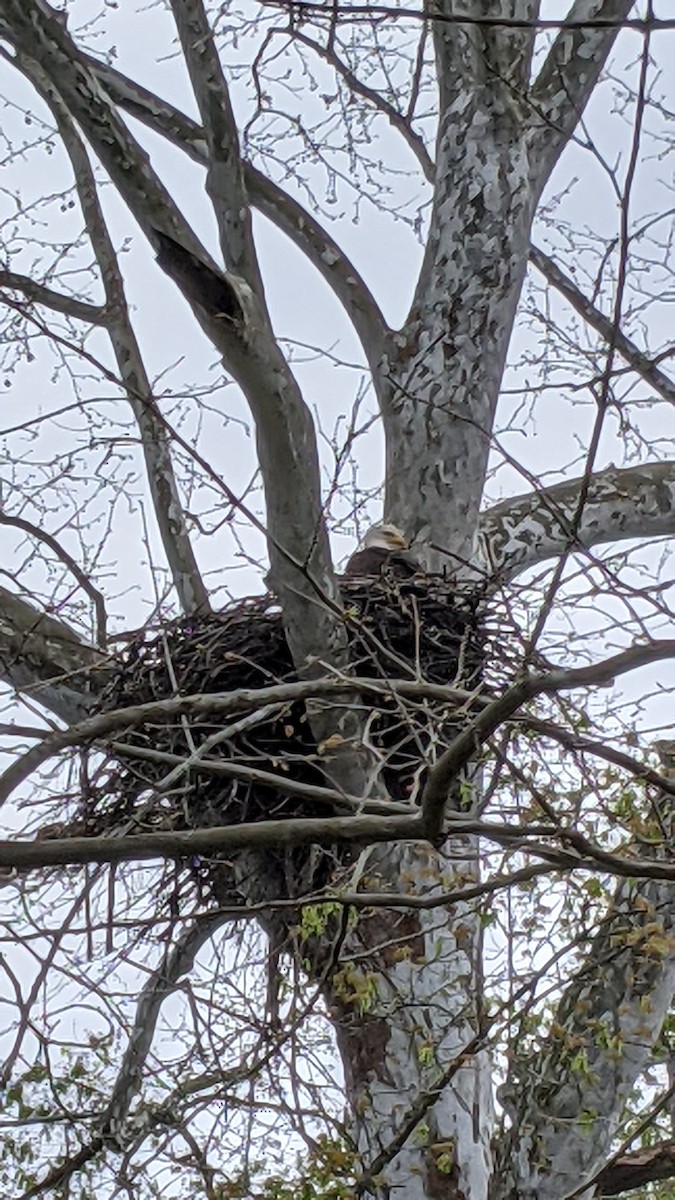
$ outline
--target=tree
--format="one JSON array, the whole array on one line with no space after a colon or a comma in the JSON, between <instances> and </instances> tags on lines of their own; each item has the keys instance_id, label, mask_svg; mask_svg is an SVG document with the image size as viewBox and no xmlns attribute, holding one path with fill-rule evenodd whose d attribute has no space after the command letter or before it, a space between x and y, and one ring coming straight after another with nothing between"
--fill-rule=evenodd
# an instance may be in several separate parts
<instances>
[{"instance_id":1,"label":"tree","mask_svg":"<svg viewBox=\"0 0 675 1200\"><path fill-rule=\"evenodd\" d=\"M19 1021L3 1077L15 1123L46 1129L39 1153L13 1133L4 1152L7 1177L24 1195L65 1194L76 1178L99 1179L112 1195L197 1194L212 1198L260 1193L252 1122L282 1118L312 1146L301 1187L307 1195L555 1199L615 1194L675 1175L665 1079L675 974L670 749L628 739L615 705L601 712L601 688L673 657L667 567L658 586L644 580L665 563L641 547L675 532L675 462L659 447L651 414L667 421L675 387L662 365L658 326L672 262L667 213L645 205L639 190L662 151L668 108L655 65L670 45L672 21L627 0L575 0L549 20L537 0L441 0L428 10L294 3L254 11L180 0L125 20L173 46L191 88L182 107L116 67L107 12L58 11L43 0L0 0L1 55L14 88L7 115L28 114L29 136L7 133L11 168L55 148L56 168L40 199L31 173L7 190L2 286L5 366L11 387L33 361L73 389L68 405L43 403L54 424L51 465L14 451L1 522L16 532L17 574L1 592L0 663L8 687L46 714L47 727L6 727L24 746L2 776L3 799L44 765L80 759L79 782L53 777L58 821L48 825L43 795L36 838L2 842L0 860L26 892L21 948L47 945L26 999L14 967L2 965L17 994ZM381 627L366 624L363 595L340 583L328 537L333 502L351 511L339 471L373 421L356 406L335 451L335 478L323 486L317 423L268 310L254 212L292 241L344 310L361 347L384 444L383 515L411 538L426 574L404 590L382 583L386 613L406 611L422 643L447 621L466 621L453 669L386 650L383 674ZM225 581L207 546L220 521L264 536L290 662L255 687L185 690L175 671L200 660ZM189 406L168 416L136 328L179 297L187 304L205 363L219 358L250 410L265 511L226 480L220 447L200 441ZM106 635L106 608L120 584L104 577L129 479L123 448L132 436L143 456L152 511L144 537L170 573L154 650L173 691L141 709L124 689L137 661ZM391 156L391 212L409 216L398 172L400 141L415 161L424 248L407 317L395 328L329 225L317 178L387 208L378 156ZM125 975L130 943L113 958L120 921L107 940L111 965L85 964L99 1013L84 1045L58 1054L67 1023L57 1007L77 984L67 956L74 920L88 909L89 939L105 899L126 888L128 926L137 930L148 877L116 863L175 862L175 894L155 919L170 927L127 1019L138 977ZM551 418L551 393L566 395L584 455L548 486L509 436ZM300 1041L305 1023L320 1030L323 1001L344 1061L347 1141L320 1139L315 1114L331 1079L326 1050ZM565 164L583 156L614 199L573 238L567 231ZM272 821L205 810L200 771L276 796ZM236 950L222 930L254 915L270 939L269 986L238 983L242 955L261 944L248 925ZM89 863L87 878L66 873L46 901L72 905L56 933L39 909L31 870ZM222 264L177 196L187 164L204 185ZM134 775L136 800L114 828L85 821L121 783ZM248 662L253 615L270 609L238 606L228 627L230 661ZM252 732L271 716L289 729L289 761L262 751ZM87 449L101 451L93 487L61 435L71 418ZM143 274L162 273L131 305L134 272L124 261L129 216ZM219 904L183 905L184 879L206 871ZM41 416L11 416L14 435L37 437ZM32 1010L60 963L44 1020ZM520 358L506 359L529 321L534 329ZM379 736L394 712L400 724L396 746ZM117 415L120 396L131 406L133 436ZM493 470L510 495L490 503ZM182 753L171 754L166 729L185 739ZM598 114L609 123L608 150L598 140ZM56 208L73 224L52 236ZM236 1163L227 1128L246 1143ZM351 508L352 521L369 507L365 491ZM300 745L311 775L296 770ZM201 1021L205 988L213 1017ZM197 409L208 424L207 389ZM184 617L169 622L171 598Z\"/></svg>"}]
</instances>

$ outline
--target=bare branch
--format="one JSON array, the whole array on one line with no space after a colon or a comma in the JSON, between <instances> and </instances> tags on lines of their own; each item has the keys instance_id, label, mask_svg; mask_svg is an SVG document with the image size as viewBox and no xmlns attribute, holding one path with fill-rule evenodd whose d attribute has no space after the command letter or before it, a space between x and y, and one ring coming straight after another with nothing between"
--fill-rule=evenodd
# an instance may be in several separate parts
<instances>
[{"instance_id":1,"label":"bare branch","mask_svg":"<svg viewBox=\"0 0 675 1200\"><path fill-rule=\"evenodd\" d=\"M602 662L584 668L558 669L542 674L525 674L491 702L464 728L430 770L422 799L422 809L426 836L433 842L438 840L442 831L448 795L451 783L482 747L489 737L510 717L536 696L581 687L604 685L613 681L616 677L654 660L651 656L657 643L648 646L637 646ZM670 657L675 651L675 641L662 641L657 656ZM34 754L39 748L31 748L27 754Z\"/></svg>"},{"instance_id":2,"label":"bare branch","mask_svg":"<svg viewBox=\"0 0 675 1200\"><path fill-rule=\"evenodd\" d=\"M639 867L634 879L625 879L619 886L607 914L592 941L587 958L567 988L553 1018L557 1032L537 1053L515 1054L507 1105L513 1123L502 1149L516 1176L528 1158L540 1164L543 1150L548 1172L542 1177L538 1194L545 1200L556 1200L561 1195L582 1197L587 1185L603 1178L605 1161L625 1102L647 1064L672 1000L675 983L675 955L672 950L675 927L675 910L673 886L656 881L641 881ZM569 1046L584 1064L583 1084L569 1065ZM581 1119L586 1112L593 1115L593 1137L589 1137Z\"/></svg>"},{"instance_id":3,"label":"bare branch","mask_svg":"<svg viewBox=\"0 0 675 1200\"><path fill-rule=\"evenodd\" d=\"M599 1196L615 1196L645 1187L649 1184L675 1177L675 1141L671 1140L638 1150L622 1156L599 1173L596 1186Z\"/></svg>"},{"instance_id":4,"label":"bare branch","mask_svg":"<svg viewBox=\"0 0 675 1200\"><path fill-rule=\"evenodd\" d=\"M372 369L379 368L382 349L388 330L381 312L370 290L356 268L336 242L311 213L277 184L252 165L244 162L243 169L247 192L253 206L288 236L309 259L333 290L354 325ZM90 59L91 66L114 100L124 109L186 152L196 161L206 165L208 159L206 142L202 128L172 106L108 66Z\"/></svg>"},{"instance_id":5,"label":"bare branch","mask_svg":"<svg viewBox=\"0 0 675 1200\"><path fill-rule=\"evenodd\" d=\"M4 801L13 789L41 764L70 747L100 741L115 730L132 728L156 717L165 718L190 713L233 713L289 700L309 702L317 697L369 691L386 695L423 696L449 701L459 694L453 689L420 681L400 680L381 681L346 677L342 678L318 678L254 689L239 689L223 694L204 694L177 697L109 711L86 719L68 729L55 731L27 751L0 776L0 802ZM493 731L535 696L573 689L607 685L617 677L649 663L675 657L675 640L661 639L638 645L591 666L528 674L487 704L478 700L483 710L474 723L461 733L436 766L428 806L434 814L438 803L444 803L444 788ZM367 797L347 796L348 804ZM439 825L432 814L430 825ZM209 769L214 770L218 764L209 764Z\"/></svg>"},{"instance_id":6,"label":"bare branch","mask_svg":"<svg viewBox=\"0 0 675 1200\"><path fill-rule=\"evenodd\" d=\"M291 779L287 775L220 758L206 757L201 746L187 759L183 756L140 746L129 745L114 740L109 746L121 759L128 758L165 763L176 768L183 767L192 774L209 774L254 782L270 788L273 792L318 801L329 807L350 810L357 813L404 814L410 815L415 811L413 806L392 801L353 797L336 790Z\"/></svg>"},{"instance_id":7,"label":"bare branch","mask_svg":"<svg viewBox=\"0 0 675 1200\"><path fill-rule=\"evenodd\" d=\"M251 219L243 173L238 135L227 86L214 40L212 29L201 0L170 0L193 90L200 113L207 150L207 170L206 185L217 221L223 258L229 269L243 278L258 294L262 294L262 282L252 234Z\"/></svg>"},{"instance_id":8,"label":"bare branch","mask_svg":"<svg viewBox=\"0 0 675 1200\"><path fill-rule=\"evenodd\" d=\"M0 882L17 878L26 922L0 931L43 964L37 991L6 969L19 1013L18 1053L34 1031L47 1068L44 1079L16 1054L10 1081L21 1107L4 1124L54 1129L57 1167L14 1164L24 1195L66 1190L77 1169L106 1173L130 1195L176 1167L198 1171L205 1196L238 1184L256 1193L256 1106L269 1103L261 1140L279 1120L312 1143L334 1082L300 1020L299 989L312 978L342 1053L355 1193L558 1198L616 1182L608 1173L639 1141L617 1145L618 1120L644 1140L655 1123L634 1129L642 1069L668 1064L670 1025L659 1025L675 992L675 859L668 819L675 787L675 752L653 768L660 745L630 753L629 716L610 706L608 746L583 723L583 693L651 664L660 684L675 659L675 638L659 640L668 610L668 581L644 585L630 553L614 553L590 624L632 649L595 663L591 638L572 668L545 669L533 645L545 621L552 637L599 593L597 543L675 534L675 462L592 473L602 431L605 462L635 463L635 447L664 444L640 402L611 422L615 354L671 403L675 385L621 330L623 314L662 300L672 250L658 210L639 226L644 257L627 277L632 186L649 104L656 141L670 101L644 86L659 52L649 0L632 28L644 51L627 172L624 167L633 89L627 84L617 119L593 147L621 208L621 238L609 241L604 265L618 268L613 320L536 248L530 259L608 345L595 414L583 476L548 489L504 451L531 490L480 515L507 355L544 391L564 359L564 331L533 355L512 334L542 190L623 23L619 0L565 0L559 20L540 20L541 0L434 0L435 7L287 0L289 45L266 38L267 16L205 0L149 5L161 37L170 10L171 71L191 76L197 122L79 48L74 38L113 58L106 10L75 30L54 0L0 0L0 56L32 80L57 117L105 292L100 310L60 296L92 271L60 189L35 199L22 188L27 166L55 143L45 122L8 98L6 228L17 261L53 262L35 284L6 270L0 288L21 316L8 322L7 383L53 355L56 380L75 402L31 411L13 426L11 485L72 501L79 523L123 533L128 440L108 436L110 388L133 404L152 486L165 463L167 490L152 492L182 607L207 607L168 450L222 497L245 558L249 526L268 537L274 605L293 659L256 654L245 602L224 634L193 621L175 638L133 636L125 659L107 659L58 621L0 591L0 675L31 684L71 727L11 726L22 740L0 780L0 801L46 765L54 782L81 769L83 822L45 821L34 840L0 840ZM356 522L379 498L345 470L355 436L373 421L335 410L335 430L320 429L337 469L322 491L316 427L275 334L260 281L251 225L253 207L285 233L332 289L360 336L380 405L386 445L384 521L402 525L439 585L390 581L386 613L374 587L358 620L332 568L325 521ZM47 969L44 946L62 914L40 908L43 881L60 901L64 865L140 861L106 896L129 935L152 928L142 865L153 860L177 863L167 907L173 936L194 905L221 903L215 922L241 914L274 934L298 971L279 1000L245 975L253 928L217 972L197 971L165 1005L207 934L192 925L147 981L120 1067L106 1038L92 1043L84 1078L51 1049L66 993L107 1010L111 1040L130 997L107 994L108 966L79 964L70 944L105 924L103 889ZM199 445L164 419L149 385L102 207L110 181L171 282L251 407L265 504L238 498ZM416 200L370 136L384 131L361 100L398 127L430 177L430 157L407 125L400 84L412 72L410 117L433 92L432 68L410 31L433 29L440 100L432 207L418 284L403 327L391 331L363 279L313 214L312 189L321 162L338 218L348 192L387 222L411 218ZM153 165L159 133L167 159L209 191L223 250L213 259ZM517 588L513 610L484 627L457 580L480 575L496 585L554 555L546 586ZM245 53L260 46L259 108L245 133L256 153L283 136L276 184L243 161L229 93L246 101ZM482 932L492 919L509 932L489 975L504 984L503 1004L487 1015ZM501 1145L494 1139L494 1047L515 1070ZM117 365L88 347L86 320L111 336ZM479 756L488 782L472 804L461 772ZM574 553L575 614L562 611L565 562ZM165 696L103 713L113 694ZM532 47L554 45L531 92ZM501 657L483 684L483 634ZM523 427L528 413L515 401L509 412L508 437ZM551 200L561 220L575 208L564 189ZM581 443L589 408L566 434ZM666 140L644 164L650 183ZM338 71L338 105L322 89ZM195 1049L205 1070L184 1074ZM91 1110L107 1073L112 1090ZM528 893L492 896L522 882ZM466 688L426 683L425 673ZM56 414L59 443L47 441ZM106 381L101 408L94 380Z\"/></svg>"},{"instance_id":9,"label":"bare branch","mask_svg":"<svg viewBox=\"0 0 675 1200\"><path fill-rule=\"evenodd\" d=\"M633 8L634 0L574 0L564 26L560 30L530 91L530 97L534 113L539 115L541 123L535 123L532 139L542 185L573 132L597 82L623 22ZM608 24L592 24L594 19Z\"/></svg>"},{"instance_id":10,"label":"bare branch","mask_svg":"<svg viewBox=\"0 0 675 1200\"><path fill-rule=\"evenodd\" d=\"M382 368L382 357L390 332L379 307L365 281L332 237L310 213L296 200L252 166L246 166L246 178L252 204L294 242L331 287L352 322L374 374L378 374Z\"/></svg>"},{"instance_id":11,"label":"bare branch","mask_svg":"<svg viewBox=\"0 0 675 1200\"><path fill-rule=\"evenodd\" d=\"M189 972L199 951L222 925L232 918L228 915L210 913L199 918L181 933L175 944L167 949L161 962L146 983L140 996L126 1050L104 1115L99 1125L104 1133L111 1132L118 1136L120 1127L128 1116L131 1103L141 1086L143 1068L152 1043L162 1006L167 998L174 993L182 977Z\"/></svg>"},{"instance_id":12,"label":"bare branch","mask_svg":"<svg viewBox=\"0 0 675 1200\"><path fill-rule=\"evenodd\" d=\"M19 692L24 692L65 721L80 720L90 706L92 694L97 690L96 674L91 671L104 661L94 648L83 643L69 627L55 618L39 612L29 604L4 588L0 588L0 675Z\"/></svg>"},{"instance_id":13,"label":"bare branch","mask_svg":"<svg viewBox=\"0 0 675 1200\"><path fill-rule=\"evenodd\" d=\"M299 29L293 29L292 34L293 40L304 44L330 65L353 93L362 97L387 119L390 124L402 137L416 158L427 180L432 183L436 169L422 138L414 132L410 120L376 90L363 83L353 71L340 58L333 47L322 44Z\"/></svg>"},{"instance_id":14,"label":"bare branch","mask_svg":"<svg viewBox=\"0 0 675 1200\"><path fill-rule=\"evenodd\" d=\"M539 248L531 245L530 252L530 261L585 320L595 330L613 346L630 366L664 399L675 404L675 382L666 375L646 352L641 350L629 337L616 327L614 321L585 296L575 283L552 258Z\"/></svg>"},{"instance_id":15,"label":"bare branch","mask_svg":"<svg viewBox=\"0 0 675 1200\"><path fill-rule=\"evenodd\" d=\"M587 498L572 547L583 551L601 543L675 535L675 462L663 462L622 469L609 468L591 476ZM503 501L481 514L480 529L486 560L491 568L504 580L561 553L569 544L572 517L578 502L580 481L575 480Z\"/></svg>"},{"instance_id":16,"label":"bare branch","mask_svg":"<svg viewBox=\"0 0 675 1200\"><path fill-rule=\"evenodd\" d=\"M595 740L552 722L529 716L526 720L528 729L556 742L567 749L596 757L619 766L636 779L659 788L665 794L675 797L675 780L666 778L662 773L631 755L601 740Z\"/></svg>"},{"instance_id":17,"label":"bare branch","mask_svg":"<svg viewBox=\"0 0 675 1200\"><path fill-rule=\"evenodd\" d=\"M276 850L298 846L372 845L410 841L420 846L427 838L419 812L408 815L355 815L318 818L295 817L185 831L158 831L140 834L62 837L35 841L0 839L0 871L4 875L60 866L168 859L180 862L197 857L207 862L215 856L246 851ZM675 881L675 865L668 860L612 854L580 836L547 823L531 825L492 822L461 815L450 817L445 831L459 850L459 838L479 838L505 848L527 852L528 856L542 860L549 870L564 872L602 872L633 884L637 880L671 886ZM403 893L374 893L373 903L380 907L427 909L442 907L449 901L479 896L494 890L491 882L471 887L426 893L423 899ZM258 898L252 908L258 916L277 899L283 909L282 898L268 888L274 877L264 880L267 891L260 900L260 883L255 883ZM534 865L505 878L505 886L546 873L544 869ZM360 901L357 896L353 902L368 907L370 892L364 892ZM348 894L344 895L344 904L352 904ZM554 844L558 836L563 844Z\"/></svg>"},{"instance_id":18,"label":"bare branch","mask_svg":"<svg viewBox=\"0 0 675 1200\"><path fill-rule=\"evenodd\" d=\"M109 316L107 325L118 370L139 428L150 494L162 542L181 607L186 612L209 609L210 604L192 547L172 462L170 437L157 407L138 342L131 323L120 266L99 199L97 185L87 152L59 95L43 76L33 82L43 85L45 98L53 111L64 146L70 157L80 202L106 295L106 306Z\"/></svg>"},{"instance_id":19,"label":"bare branch","mask_svg":"<svg viewBox=\"0 0 675 1200\"><path fill-rule=\"evenodd\" d=\"M207 713L230 714L258 709L262 705L289 702L309 702L316 698L344 696L354 691L386 696L397 694L432 698L448 702L471 699L470 694L423 681L399 680L381 681L357 677L342 677L308 679L261 688L237 689L224 694L204 694L172 697L159 701L116 709L90 717L67 730L60 730L52 733L9 768L0 779L6 790L5 795L33 770L53 756L70 747L97 741L118 730L133 728L157 717L161 719L192 713L196 715ZM30 614L35 616L34 610L26 606Z\"/></svg>"},{"instance_id":20,"label":"bare branch","mask_svg":"<svg viewBox=\"0 0 675 1200\"><path fill-rule=\"evenodd\" d=\"M192 160L205 166L208 162L208 148L203 128L167 101L111 66L81 51L81 57L89 69L102 85L110 97L121 109L134 117L147 127L160 134L171 144L183 150Z\"/></svg>"},{"instance_id":21,"label":"bare branch","mask_svg":"<svg viewBox=\"0 0 675 1200\"><path fill-rule=\"evenodd\" d=\"M20 292L28 301L42 305L79 321L94 325L105 325L108 315L105 306L97 306L81 301L41 284L23 275L10 271L0 270L0 288Z\"/></svg>"},{"instance_id":22,"label":"bare branch","mask_svg":"<svg viewBox=\"0 0 675 1200\"><path fill-rule=\"evenodd\" d=\"M207 261L211 260L153 169L148 155L134 139L90 69L87 60L51 10L36 0L21 5L13 0L5 0L2 13L2 28L7 39L15 50L17 66L38 64L73 118L77 120L139 224L154 246L153 233L158 229L179 240L191 252Z\"/></svg>"},{"instance_id":23,"label":"bare branch","mask_svg":"<svg viewBox=\"0 0 675 1200\"><path fill-rule=\"evenodd\" d=\"M331 236L308 210L255 167L243 162L245 184L251 204L289 237L307 257L331 287L354 325L373 371L380 368L382 351L388 332L383 316L369 288L354 265ZM83 54L83 58L115 102L125 111L181 149L193 160L205 166L209 163L208 149L203 128L173 106L108 65Z\"/></svg>"},{"instance_id":24,"label":"bare branch","mask_svg":"<svg viewBox=\"0 0 675 1200\"><path fill-rule=\"evenodd\" d=\"M30 868L101 862L145 861L164 858L175 860L189 859L197 855L206 859L220 853L233 852L240 849L270 849L312 844L322 846L339 844L354 845L419 839L423 833L418 813L410 816L358 816L315 818L293 818L276 821L265 821L237 826L215 826L187 832L165 831L119 837L104 836L67 838L36 842L0 840L0 867L10 867L20 872Z\"/></svg>"},{"instance_id":25,"label":"bare branch","mask_svg":"<svg viewBox=\"0 0 675 1200\"><path fill-rule=\"evenodd\" d=\"M209 609L209 601L192 548L172 463L169 435L158 411L137 341L130 320L121 270L99 200L97 186L88 155L59 93L36 63L23 56L19 64L23 72L40 93L52 112L71 163L76 187L106 297L104 324L109 333L120 377L138 424L147 473L148 484L160 534L181 606L185 612Z\"/></svg>"},{"instance_id":26,"label":"bare branch","mask_svg":"<svg viewBox=\"0 0 675 1200\"><path fill-rule=\"evenodd\" d=\"M87 136L152 246L162 267L188 299L201 326L244 391L255 420L259 458L265 490L272 582L282 602L286 635L299 672L308 672L310 661L318 654L340 666L347 665L347 646L322 510L319 464L313 420L274 336L262 293L256 295L244 280L216 267L154 171L148 156L132 137L106 93L59 21L36 1L5 0L3 25L19 57L38 62ZM356 775L362 775L357 753L351 755ZM335 727L315 731L320 738L331 735Z\"/></svg>"},{"instance_id":27,"label":"bare branch","mask_svg":"<svg viewBox=\"0 0 675 1200\"><path fill-rule=\"evenodd\" d=\"M48 546L59 560L64 564L73 575L80 586L91 599L96 613L96 643L99 649L105 649L107 640L107 617L103 595L93 584L77 562L65 549L54 536L23 518L8 514L0 510L0 524L21 529L32 537Z\"/></svg>"},{"instance_id":28,"label":"bare branch","mask_svg":"<svg viewBox=\"0 0 675 1200\"><path fill-rule=\"evenodd\" d=\"M623 19L605 15L583 18L575 18L570 15L558 18L510 16L446 11L434 13L431 19L442 24L484 29L504 28L513 29L557 30L561 28L601 29L628 28L643 33L649 31L663 31L675 28L675 18L665 17L635 18ZM373 16L388 17L403 17L420 20L429 20L429 15L421 10L402 6L394 9L387 3L377 3L367 0L367 3L351 3L348 8L340 10L340 17L346 21L348 16L355 21L372 20ZM292 8L297 15L323 15L334 12L318 0L260 0L270 8Z\"/></svg>"}]
</instances>

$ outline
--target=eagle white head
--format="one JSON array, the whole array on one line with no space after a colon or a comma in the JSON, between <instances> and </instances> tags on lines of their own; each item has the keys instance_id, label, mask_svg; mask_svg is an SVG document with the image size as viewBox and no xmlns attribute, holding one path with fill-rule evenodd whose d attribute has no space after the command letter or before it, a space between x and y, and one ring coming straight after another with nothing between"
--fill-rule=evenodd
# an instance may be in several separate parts
<instances>
[{"instance_id":1,"label":"eagle white head","mask_svg":"<svg viewBox=\"0 0 675 1200\"><path fill-rule=\"evenodd\" d=\"M402 579L411 577L419 572L420 568L418 561L408 548L408 539L401 529L391 524L380 524L373 527L366 533L357 550L348 561L345 572L347 576L356 577L381 576L385 573L390 576Z\"/></svg>"},{"instance_id":2,"label":"eagle white head","mask_svg":"<svg viewBox=\"0 0 675 1200\"><path fill-rule=\"evenodd\" d=\"M391 524L379 524L368 530L363 539L361 545L363 549L381 549L394 552L408 549L408 541L404 533L397 527Z\"/></svg>"}]
</instances>

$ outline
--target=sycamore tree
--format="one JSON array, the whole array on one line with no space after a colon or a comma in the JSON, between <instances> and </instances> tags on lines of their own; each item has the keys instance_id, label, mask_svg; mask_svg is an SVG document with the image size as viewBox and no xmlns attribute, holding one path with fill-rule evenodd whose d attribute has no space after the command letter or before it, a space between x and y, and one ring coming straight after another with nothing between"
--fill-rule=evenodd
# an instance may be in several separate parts
<instances>
[{"instance_id":1,"label":"sycamore tree","mask_svg":"<svg viewBox=\"0 0 675 1200\"><path fill-rule=\"evenodd\" d=\"M675 532L675 482L668 312L673 275L669 67L675 34L667 6L648 0L436 0L430 5L168 1L145 4L0 0L3 97L0 294L4 377L0 661L6 692L2 922L2 1186L6 1195L377 1197L546 1200L619 1194L666 1195L675 1171L669 1017L675 986L675 865L672 855L672 571L668 540ZM340 581L341 561L373 519L403 529L421 566L410 586ZM401 610L413 631L408 654L382 644ZM442 633L464 611L473 617L449 658ZM381 735L384 710L404 731L396 748ZM150 659L154 700L133 688ZM380 587L379 626L363 614ZM261 738L273 721L288 750ZM269 799L266 812L251 808L255 786Z\"/></svg>"}]
</instances>

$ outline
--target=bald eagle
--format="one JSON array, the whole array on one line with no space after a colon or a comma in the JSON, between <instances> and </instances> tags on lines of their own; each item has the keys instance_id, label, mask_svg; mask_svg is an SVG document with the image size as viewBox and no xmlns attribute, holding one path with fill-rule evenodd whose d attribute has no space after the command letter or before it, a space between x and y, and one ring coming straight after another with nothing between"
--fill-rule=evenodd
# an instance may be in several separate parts
<instances>
[{"instance_id":1,"label":"bald eagle","mask_svg":"<svg viewBox=\"0 0 675 1200\"><path fill-rule=\"evenodd\" d=\"M420 572L420 565L409 549L407 539L403 532L395 526L388 524L383 524L370 528L356 551L348 561L345 571L346 577L378 576L384 574L391 574L399 578L408 578Z\"/></svg>"}]
</instances>

